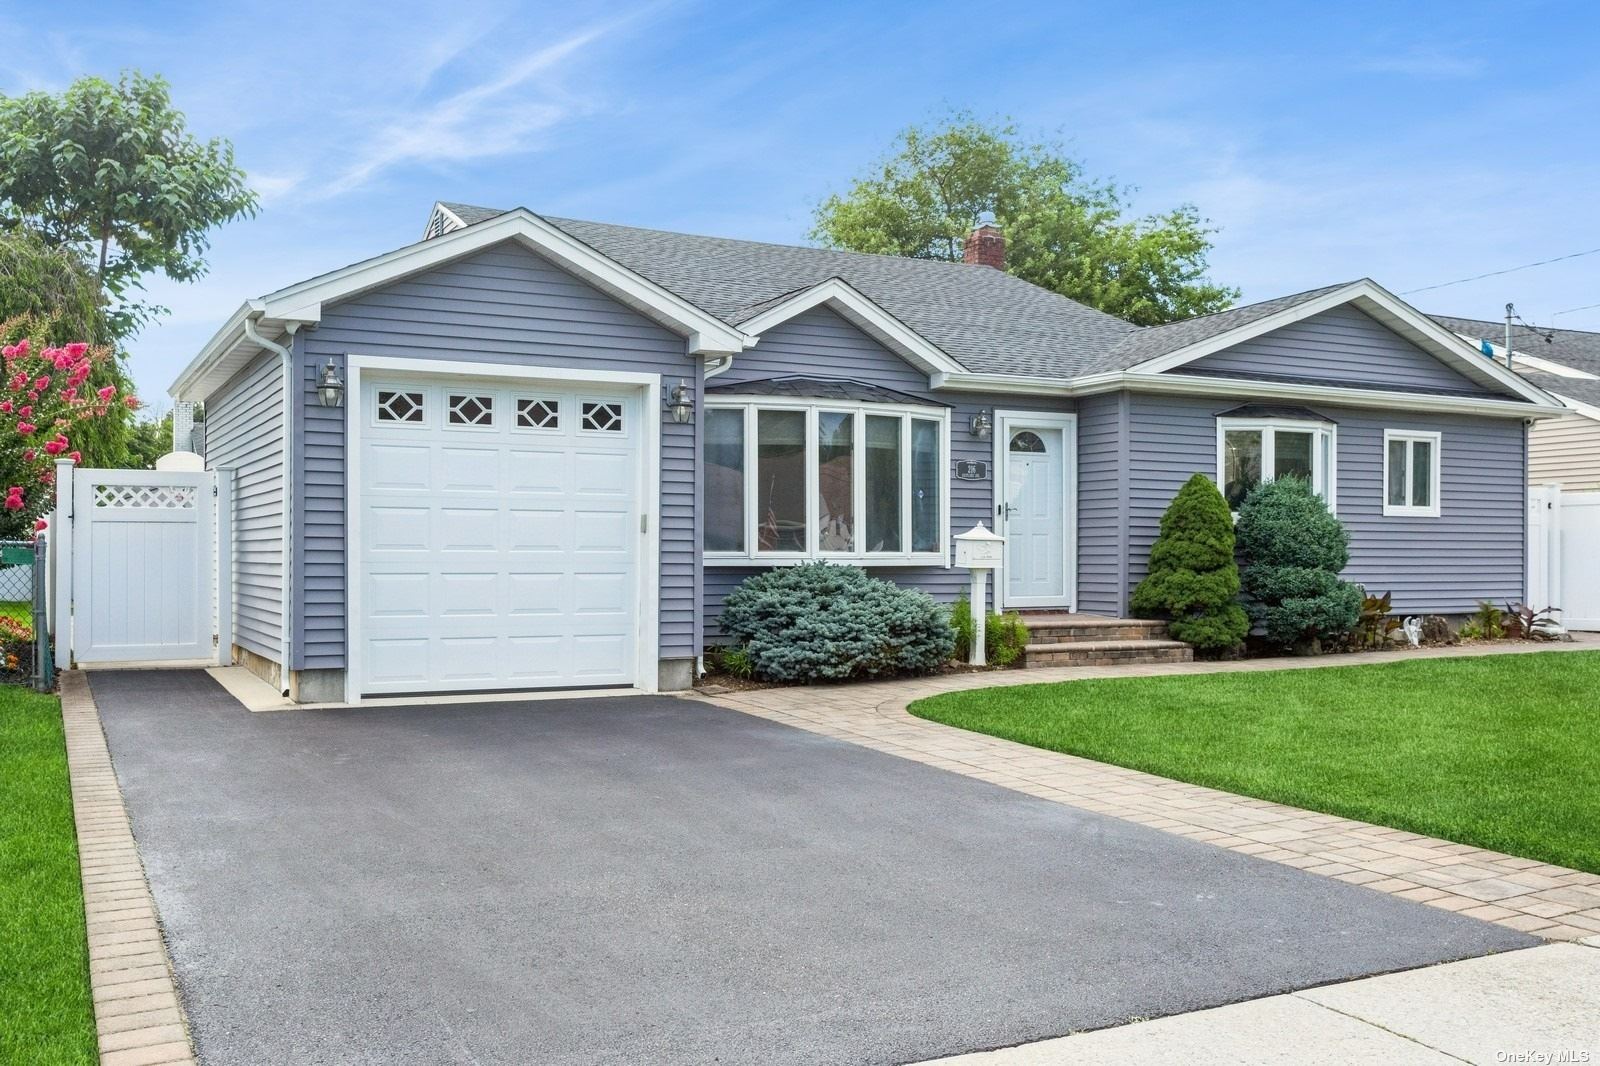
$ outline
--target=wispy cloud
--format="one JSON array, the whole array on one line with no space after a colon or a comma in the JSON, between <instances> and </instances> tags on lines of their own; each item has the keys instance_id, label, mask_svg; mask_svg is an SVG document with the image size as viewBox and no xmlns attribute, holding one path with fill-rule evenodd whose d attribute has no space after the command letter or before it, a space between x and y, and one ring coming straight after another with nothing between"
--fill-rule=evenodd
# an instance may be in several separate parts
<instances>
[{"instance_id":1,"label":"wispy cloud","mask_svg":"<svg viewBox=\"0 0 1600 1066\"><path fill-rule=\"evenodd\" d=\"M376 133L362 141L344 167L310 196L322 200L353 192L389 169L415 163L465 162L507 155L530 148L538 135L590 106L585 98L566 93L546 79L628 19L621 19L591 27L529 54L474 85L384 119ZM435 70L446 65L468 45L458 41L452 54L435 56Z\"/></svg>"},{"instance_id":2,"label":"wispy cloud","mask_svg":"<svg viewBox=\"0 0 1600 1066\"><path fill-rule=\"evenodd\" d=\"M1455 53L1433 46L1414 46L1403 51L1371 57L1361 62L1360 69L1370 72L1396 74L1420 79L1439 80L1474 78L1485 72L1487 65L1485 57Z\"/></svg>"}]
</instances>

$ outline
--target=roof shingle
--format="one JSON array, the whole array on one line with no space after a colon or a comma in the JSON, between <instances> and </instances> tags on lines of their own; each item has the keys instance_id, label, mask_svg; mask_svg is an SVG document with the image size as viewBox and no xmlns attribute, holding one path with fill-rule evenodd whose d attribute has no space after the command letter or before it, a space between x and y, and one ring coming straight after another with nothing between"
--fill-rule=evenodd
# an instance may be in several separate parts
<instances>
[{"instance_id":1,"label":"roof shingle","mask_svg":"<svg viewBox=\"0 0 1600 1066\"><path fill-rule=\"evenodd\" d=\"M1079 375L1116 342L1139 327L994 269L983 266L685 234L546 216L546 220L610 258L735 326L779 299L837 276L971 371L1056 378ZM445 204L469 226L504 212L466 205Z\"/></svg>"}]
</instances>

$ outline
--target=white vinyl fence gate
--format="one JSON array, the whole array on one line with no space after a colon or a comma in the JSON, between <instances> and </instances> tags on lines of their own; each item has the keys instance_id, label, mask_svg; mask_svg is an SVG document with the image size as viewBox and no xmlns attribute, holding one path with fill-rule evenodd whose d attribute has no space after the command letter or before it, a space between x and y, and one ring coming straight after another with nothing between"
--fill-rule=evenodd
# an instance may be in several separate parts
<instances>
[{"instance_id":1,"label":"white vinyl fence gate","mask_svg":"<svg viewBox=\"0 0 1600 1066\"><path fill-rule=\"evenodd\" d=\"M1565 492L1555 485L1529 491L1528 573L1527 578L1529 605L1538 611L1551 606L1559 609L1558 618L1569 630L1600 630L1600 492Z\"/></svg>"},{"instance_id":2,"label":"white vinyl fence gate","mask_svg":"<svg viewBox=\"0 0 1600 1066\"><path fill-rule=\"evenodd\" d=\"M227 478L213 471L76 469L65 461L57 465L57 508L49 529L54 540L56 659L63 670L72 663L221 661L220 655L229 648L229 507Z\"/></svg>"}]
</instances>

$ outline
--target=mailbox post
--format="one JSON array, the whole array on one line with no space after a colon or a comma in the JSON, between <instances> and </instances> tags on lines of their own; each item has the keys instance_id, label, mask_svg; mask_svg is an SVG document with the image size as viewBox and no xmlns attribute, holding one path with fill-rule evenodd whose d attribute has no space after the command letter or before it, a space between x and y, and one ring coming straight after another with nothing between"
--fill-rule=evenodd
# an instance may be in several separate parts
<instances>
[{"instance_id":1,"label":"mailbox post","mask_svg":"<svg viewBox=\"0 0 1600 1066\"><path fill-rule=\"evenodd\" d=\"M980 523L971 529L955 537L956 552L955 561L957 566L968 568L970 572L970 601L974 622L974 635L968 663L980 666L986 664L986 623L988 611L986 600L986 586L989 573L999 567L1003 556L1004 539Z\"/></svg>"}]
</instances>

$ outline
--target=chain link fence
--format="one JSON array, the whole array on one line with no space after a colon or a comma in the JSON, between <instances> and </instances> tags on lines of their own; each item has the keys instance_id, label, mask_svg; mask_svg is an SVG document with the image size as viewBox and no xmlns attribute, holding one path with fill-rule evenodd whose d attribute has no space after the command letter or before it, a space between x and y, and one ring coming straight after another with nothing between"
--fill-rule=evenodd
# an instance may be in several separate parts
<instances>
[{"instance_id":1,"label":"chain link fence","mask_svg":"<svg viewBox=\"0 0 1600 1066\"><path fill-rule=\"evenodd\" d=\"M28 685L42 691L53 690L55 680L46 615L47 561L45 540L34 541L0 540L0 684Z\"/></svg>"}]
</instances>

